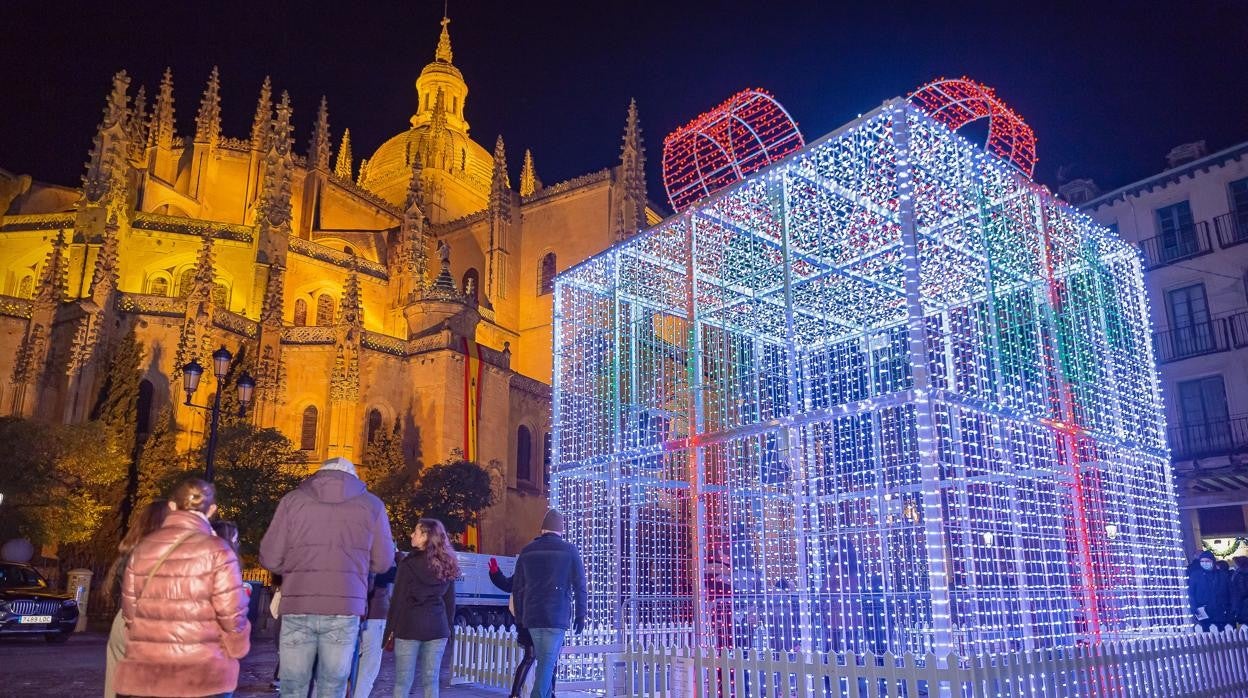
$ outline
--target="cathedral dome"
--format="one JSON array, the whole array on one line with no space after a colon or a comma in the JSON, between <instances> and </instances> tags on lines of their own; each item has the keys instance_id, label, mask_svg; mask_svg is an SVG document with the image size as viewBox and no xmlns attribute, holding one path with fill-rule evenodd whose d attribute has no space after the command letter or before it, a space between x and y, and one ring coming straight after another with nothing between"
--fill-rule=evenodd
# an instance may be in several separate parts
<instances>
[{"instance_id":1,"label":"cathedral dome","mask_svg":"<svg viewBox=\"0 0 1248 698\"><path fill-rule=\"evenodd\" d=\"M434 185L429 193L437 205L439 188L447 193L447 199L441 202L442 216L431 211L427 214L431 220L450 220L485 208L488 200L493 162L492 155L465 134L449 130L436 142L431 136L431 127L410 128L390 138L377 149L369 160L367 177L362 186L398 207L403 204L410 181L412 157L423 155L424 176Z\"/></svg>"}]
</instances>

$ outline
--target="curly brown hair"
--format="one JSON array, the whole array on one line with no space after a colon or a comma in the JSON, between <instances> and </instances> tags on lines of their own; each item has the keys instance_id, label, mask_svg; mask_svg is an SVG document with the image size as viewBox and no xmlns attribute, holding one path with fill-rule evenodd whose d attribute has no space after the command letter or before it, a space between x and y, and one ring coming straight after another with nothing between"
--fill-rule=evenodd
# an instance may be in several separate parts
<instances>
[{"instance_id":1,"label":"curly brown hair","mask_svg":"<svg viewBox=\"0 0 1248 698\"><path fill-rule=\"evenodd\" d=\"M417 528L423 531L427 538L424 551L435 574L442 581L452 580L460 575L458 560L452 547L447 533L443 525L438 519L422 518L417 522Z\"/></svg>"}]
</instances>

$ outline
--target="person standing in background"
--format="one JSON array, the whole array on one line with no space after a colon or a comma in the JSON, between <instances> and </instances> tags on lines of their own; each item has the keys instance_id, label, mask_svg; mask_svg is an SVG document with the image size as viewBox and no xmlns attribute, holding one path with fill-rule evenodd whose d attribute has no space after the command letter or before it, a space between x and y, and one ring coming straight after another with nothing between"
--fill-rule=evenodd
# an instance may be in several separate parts
<instances>
[{"instance_id":1,"label":"person standing in background","mask_svg":"<svg viewBox=\"0 0 1248 698\"><path fill-rule=\"evenodd\" d=\"M533 640L536 666L531 698L547 698L552 695L555 667L569 629L579 633L583 631L587 613L587 586L583 562L577 548L562 538L565 529L563 516L556 509L549 509L543 519L540 536L523 549L517 560L513 580L512 600L517 621L527 627Z\"/></svg>"},{"instance_id":2,"label":"person standing in background","mask_svg":"<svg viewBox=\"0 0 1248 698\"><path fill-rule=\"evenodd\" d=\"M104 682L104 698L115 698L116 694L112 687L117 665L125 656L126 639L124 618L121 610L122 600L121 586L130 557L133 551L144 537L160 529L170 509L167 500L154 500L144 507L133 525L118 546L119 555L108 572L104 582L104 588L108 590L115 603L117 609L110 631L106 648L106 666Z\"/></svg>"},{"instance_id":3,"label":"person standing in background","mask_svg":"<svg viewBox=\"0 0 1248 698\"><path fill-rule=\"evenodd\" d=\"M439 677L441 660L450 637L455 608L455 592L454 581L460 574L459 564L442 522L434 519L420 519L411 536L413 551L399 564L397 578L384 633L386 650L395 650L395 671L394 698L405 698L409 695L418 666L425 698L439 698Z\"/></svg>"}]
</instances>

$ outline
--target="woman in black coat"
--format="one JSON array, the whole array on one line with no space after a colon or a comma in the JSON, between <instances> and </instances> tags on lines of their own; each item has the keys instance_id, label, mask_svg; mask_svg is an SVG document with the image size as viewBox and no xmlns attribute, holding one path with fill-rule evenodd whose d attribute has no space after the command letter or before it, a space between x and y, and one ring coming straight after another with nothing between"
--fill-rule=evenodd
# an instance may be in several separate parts
<instances>
[{"instance_id":1,"label":"woman in black coat","mask_svg":"<svg viewBox=\"0 0 1248 698\"><path fill-rule=\"evenodd\" d=\"M517 641L523 650L523 656L515 671L509 698L519 698L526 679L536 660L532 639L528 629L515 620L515 625L517 629ZM509 577L503 574L495 558L491 558L489 562L489 576L493 584L501 590L510 594L513 589L513 577Z\"/></svg>"},{"instance_id":2,"label":"woman in black coat","mask_svg":"<svg viewBox=\"0 0 1248 698\"><path fill-rule=\"evenodd\" d=\"M395 588L383 635L385 649L394 650L396 655L394 698L406 698L409 694L419 662L424 698L437 698L439 694L439 674L441 659L448 641L455 607L454 581L460 574L458 562L442 523L433 519L420 519L412 536L413 553L399 563Z\"/></svg>"}]
</instances>

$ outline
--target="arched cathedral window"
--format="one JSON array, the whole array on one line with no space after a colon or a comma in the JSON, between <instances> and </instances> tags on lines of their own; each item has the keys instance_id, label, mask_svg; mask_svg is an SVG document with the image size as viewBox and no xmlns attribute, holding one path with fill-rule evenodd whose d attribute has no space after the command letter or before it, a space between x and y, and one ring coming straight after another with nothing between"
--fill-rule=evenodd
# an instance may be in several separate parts
<instances>
[{"instance_id":1,"label":"arched cathedral window","mask_svg":"<svg viewBox=\"0 0 1248 698\"><path fill-rule=\"evenodd\" d=\"M555 276L557 271L557 262L555 252L549 252L541 258L538 273L538 296L553 293Z\"/></svg>"},{"instance_id":2,"label":"arched cathedral window","mask_svg":"<svg viewBox=\"0 0 1248 698\"><path fill-rule=\"evenodd\" d=\"M317 434L318 412L315 406L307 406L303 412L302 419L300 441L300 449L306 451L312 451L316 450Z\"/></svg>"},{"instance_id":3,"label":"arched cathedral window","mask_svg":"<svg viewBox=\"0 0 1248 698\"><path fill-rule=\"evenodd\" d=\"M517 441L516 476L518 482L529 482L532 478L531 466L532 462L532 442L531 433L527 426L521 425L517 431Z\"/></svg>"},{"instance_id":4,"label":"arched cathedral window","mask_svg":"<svg viewBox=\"0 0 1248 698\"><path fill-rule=\"evenodd\" d=\"M382 426L382 416L380 411L374 408L368 413L367 428L367 443L374 443L377 436Z\"/></svg>"},{"instance_id":5,"label":"arched cathedral window","mask_svg":"<svg viewBox=\"0 0 1248 698\"><path fill-rule=\"evenodd\" d=\"M306 301L302 299L297 299L295 303L293 324L296 326L305 326L307 323L307 315L308 309Z\"/></svg>"}]
</instances>

